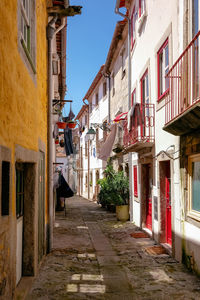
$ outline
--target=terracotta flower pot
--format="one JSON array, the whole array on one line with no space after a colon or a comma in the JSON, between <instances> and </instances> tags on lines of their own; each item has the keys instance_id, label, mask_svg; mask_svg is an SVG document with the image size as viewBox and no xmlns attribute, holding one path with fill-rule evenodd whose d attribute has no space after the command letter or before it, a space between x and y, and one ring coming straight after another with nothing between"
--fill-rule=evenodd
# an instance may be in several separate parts
<instances>
[{"instance_id":1,"label":"terracotta flower pot","mask_svg":"<svg viewBox=\"0 0 200 300\"><path fill-rule=\"evenodd\" d=\"M67 124L68 123L62 122L57 122L57 124L58 128L63 129L65 129Z\"/></svg>"},{"instance_id":2,"label":"terracotta flower pot","mask_svg":"<svg viewBox=\"0 0 200 300\"><path fill-rule=\"evenodd\" d=\"M68 128L72 129L76 127L76 123L67 123Z\"/></svg>"}]
</instances>

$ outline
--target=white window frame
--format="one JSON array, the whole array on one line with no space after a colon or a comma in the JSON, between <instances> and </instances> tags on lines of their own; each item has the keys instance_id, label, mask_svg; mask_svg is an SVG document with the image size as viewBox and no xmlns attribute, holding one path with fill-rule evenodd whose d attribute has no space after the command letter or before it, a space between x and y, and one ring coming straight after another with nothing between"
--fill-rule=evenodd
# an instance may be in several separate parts
<instances>
[{"instance_id":1,"label":"white window frame","mask_svg":"<svg viewBox=\"0 0 200 300\"><path fill-rule=\"evenodd\" d=\"M142 25L144 22L144 20L147 14L146 9L146 0L139 0L138 11L138 33L141 29ZM141 12L140 9L140 5L141 7ZM141 6L140 4L141 2Z\"/></svg>"},{"instance_id":2,"label":"white window frame","mask_svg":"<svg viewBox=\"0 0 200 300\"><path fill-rule=\"evenodd\" d=\"M36 10L36 0L18 0L18 48L23 60L27 66L28 70L32 73L30 74L36 74Z\"/></svg>"},{"instance_id":3,"label":"white window frame","mask_svg":"<svg viewBox=\"0 0 200 300\"><path fill-rule=\"evenodd\" d=\"M163 97L168 90L169 88L169 78L166 78L166 76L169 70L169 44L168 37L157 53L158 59L157 64L158 62L158 83L159 87L158 94L158 101ZM166 56L166 49L168 49L168 61L167 63Z\"/></svg>"}]
</instances>

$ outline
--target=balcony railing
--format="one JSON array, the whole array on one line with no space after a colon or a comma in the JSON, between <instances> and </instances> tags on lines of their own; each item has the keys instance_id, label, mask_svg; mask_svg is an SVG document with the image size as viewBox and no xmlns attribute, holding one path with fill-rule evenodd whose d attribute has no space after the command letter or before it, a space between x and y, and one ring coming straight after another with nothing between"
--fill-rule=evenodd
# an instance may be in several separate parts
<instances>
[{"instance_id":1,"label":"balcony railing","mask_svg":"<svg viewBox=\"0 0 200 300\"><path fill-rule=\"evenodd\" d=\"M165 103L165 128L170 122L174 121L187 111L193 108L194 105L200 101L200 47L199 42L200 30L178 59L169 71L167 77L169 77L169 94L166 98Z\"/></svg>"},{"instance_id":2,"label":"balcony railing","mask_svg":"<svg viewBox=\"0 0 200 300\"><path fill-rule=\"evenodd\" d=\"M149 142L149 145L153 143L154 143L155 135L155 109L154 104L144 104L139 106L139 109L135 110L133 115L131 118L131 124L129 128L127 127L128 125L128 121L124 121L124 133L123 140L125 148L135 145L137 148L137 146L141 148L146 146Z\"/></svg>"}]
</instances>

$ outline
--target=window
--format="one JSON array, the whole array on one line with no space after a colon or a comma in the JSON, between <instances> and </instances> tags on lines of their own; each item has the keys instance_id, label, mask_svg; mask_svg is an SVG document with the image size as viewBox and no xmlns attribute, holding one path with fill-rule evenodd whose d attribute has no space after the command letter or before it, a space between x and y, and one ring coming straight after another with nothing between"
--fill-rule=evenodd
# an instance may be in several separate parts
<instances>
[{"instance_id":1,"label":"window","mask_svg":"<svg viewBox=\"0 0 200 300\"><path fill-rule=\"evenodd\" d=\"M137 197L138 197L138 188L137 173L137 166L133 166L133 170L134 184L134 196Z\"/></svg>"},{"instance_id":2,"label":"window","mask_svg":"<svg viewBox=\"0 0 200 300\"><path fill-rule=\"evenodd\" d=\"M92 110L92 103L90 101L89 106L89 111L91 114Z\"/></svg>"},{"instance_id":3,"label":"window","mask_svg":"<svg viewBox=\"0 0 200 300\"><path fill-rule=\"evenodd\" d=\"M106 96L107 92L107 85L106 80L103 84L103 97Z\"/></svg>"},{"instance_id":4,"label":"window","mask_svg":"<svg viewBox=\"0 0 200 300\"><path fill-rule=\"evenodd\" d=\"M35 0L19 0L20 6L20 24L19 31L20 35L19 36L20 42L22 46L26 56L31 66L34 73L36 73L35 66L35 43L36 45L35 38Z\"/></svg>"},{"instance_id":5,"label":"window","mask_svg":"<svg viewBox=\"0 0 200 300\"><path fill-rule=\"evenodd\" d=\"M158 99L159 101L169 88L169 78L166 78L166 74L168 73L169 69L169 55L168 38L159 50L157 54L158 73Z\"/></svg>"},{"instance_id":6,"label":"window","mask_svg":"<svg viewBox=\"0 0 200 300\"><path fill-rule=\"evenodd\" d=\"M198 33L199 29L199 0L192 0L192 38Z\"/></svg>"},{"instance_id":7,"label":"window","mask_svg":"<svg viewBox=\"0 0 200 300\"><path fill-rule=\"evenodd\" d=\"M200 155L194 155L188 158L190 159L188 161L189 165L189 169L188 167L189 173L189 203L188 207L189 213L190 215L199 219L200 219Z\"/></svg>"},{"instance_id":8,"label":"window","mask_svg":"<svg viewBox=\"0 0 200 300\"><path fill-rule=\"evenodd\" d=\"M114 97L115 93L115 84L114 71L112 74L112 89L113 93L112 93Z\"/></svg>"},{"instance_id":9,"label":"window","mask_svg":"<svg viewBox=\"0 0 200 300\"><path fill-rule=\"evenodd\" d=\"M95 105L98 106L99 100L99 96L98 91L95 96Z\"/></svg>"},{"instance_id":10,"label":"window","mask_svg":"<svg viewBox=\"0 0 200 300\"><path fill-rule=\"evenodd\" d=\"M146 71L141 79L141 104L149 104L149 83L148 74L148 70L146 70Z\"/></svg>"},{"instance_id":11,"label":"window","mask_svg":"<svg viewBox=\"0 0 200 300\"><path fill-rule=\"evenodd\" d=\"M139 0L139 18L143 15L145 14L145 0Z\"/></svg>"},{"instance_id":12,"label":"window","mask_svg":"<svg viewBox=\"0 0 200 300\"><path fill-rule=\"evenodd\" d=\"M135 43L136 35L136 23L137 15L135 9L135 8L134 6L131 18L131 48L132 50Z\"/></svg>"},{"instance_id":13,"label":"window","mask_svg":"<svg viewBox=\"0 0 200 300\"><path fill-rule=\"evenodd\" d=\"M135 88L131 95L131 106L134 106L132 105L136 103L136 88Z\"/></svg>"},{"instance_id":14,"label":"window","mask_svg":"<svg viewBox=\"0 0 200 300\"><path fill-rule=\"evenodd\" d=\"M85 143L85 157L89 156L88 155L88 146L86 141Z\"/></svg>"},{"instance_id":15,"label":"window","mask_svg":"<svg viewBox=\"0 0 200 300\"><path fill-rule=\"evenodd\" d=\"M125 74L125 49L123 49L121 53L122 67L122 80L124 78Z\"/></svg>"},{"instance_id":16,"label":"window","mask_svg":"<svg viewBox=\"0 0 200 300\"><path fill-rule=\"evenodd\" d=\"M4 216L9 215L9 196L10 178L10 162L4 161L2 161L2 177L1 184L2 188L1 193L1 215Z\"/></svg>"},{"instance_id":17,"label":"window","mask_svg":"<svg viewBox=\"0 0 200 300\"><path fill-rule=\"evenodd\" d=\"M24 205L24 172L23 167L22 165L18 165L16 168L16 214L17 218L21 217L23 215Z\"/></svg>"},{"instance_id":18,"label":"window","mask_svg":"<svg viewBox=\"0 0 200 300\"><path fill-rule=\"evenodd\" d=\"M87 125L87 115L85 115L85 125Z\"/></svg>"}]
</instances>

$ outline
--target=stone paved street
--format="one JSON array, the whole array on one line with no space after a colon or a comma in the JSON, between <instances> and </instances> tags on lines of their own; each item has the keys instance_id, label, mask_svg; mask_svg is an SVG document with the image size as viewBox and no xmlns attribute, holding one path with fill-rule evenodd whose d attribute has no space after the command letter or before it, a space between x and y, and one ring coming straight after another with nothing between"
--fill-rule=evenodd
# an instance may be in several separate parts
<instances>
[{"instance_id":1,"label":"stone paved street","mask_svg":"<svg viewBox=\"0 0 200 300\"><path fill-rule=\"evenodd\" d=\"M53 252L46 257L34 282L31 290L26 299L39 299L43 300L50 299L96 299L115 300L144 299L148 300L153 299L200 299L200 279L188 271L183 265L178 263L167 254L155 255L147 253L146 248L154 245L154 242L149 238L135 238L131 236L132 233L141 230L129 222L123 223L116 220L115 214L106 211L94 203L77 196L67 200L66 217L63 212L57 213L55 225Z\"/></svg>"}]
</instances>

